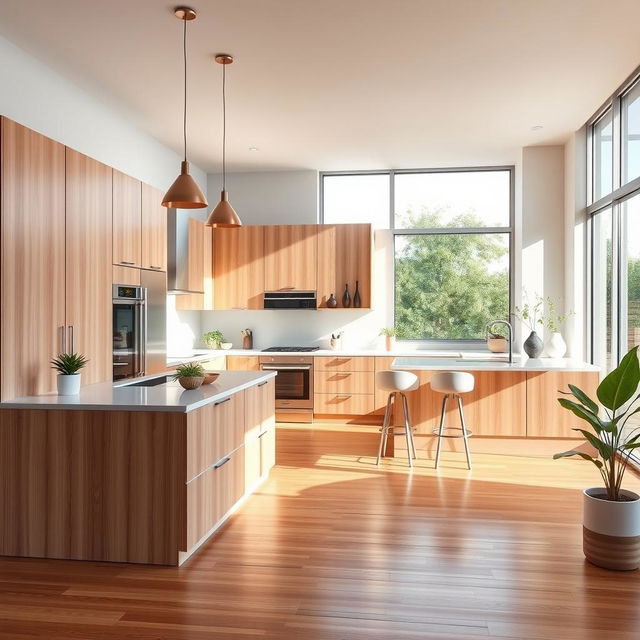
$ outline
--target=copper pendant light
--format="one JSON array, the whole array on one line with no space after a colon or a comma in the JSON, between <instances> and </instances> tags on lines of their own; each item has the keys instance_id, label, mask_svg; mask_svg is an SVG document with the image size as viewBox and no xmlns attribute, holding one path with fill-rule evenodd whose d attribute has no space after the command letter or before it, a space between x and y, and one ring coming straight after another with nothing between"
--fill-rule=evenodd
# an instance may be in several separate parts
<instances>
[{"instance_id":1,"label":"copper pendant light","mask_svg":"<svg viewBox=\"0 0 640 640\"><path fill-rule=\"evenodd\" d=\"M241 226L242 224L240 219L228 200L228 195L226 189L226 96L225 92L226 80L226 65L233 63L233 57L227 54L218 54L215 58L216 62L223 66L222 92L223 104L223 137L222 160L222 170L223 178L221 196L220 201L210 214L206 224L212 227L223 227L232 228Z\"/></svg>"},{"instance_id":2,"label":"copper pendant light","mask_svg":"<svg viewBox=\"0 0 640 640\"><path fill-rule=\"evenodd\" d=\"M173 14L183 22L183 49L184 71L184 93L183 126L184 159L181 164L181 172L164 196L162 206L173 208L189 209L196 208L203 208L208 206L206 198L189 172L189 164L187 160L187 57L186 34L187 22L197 19L196 11L188 7L176 7Z\"/></svg>"}]
</instances>

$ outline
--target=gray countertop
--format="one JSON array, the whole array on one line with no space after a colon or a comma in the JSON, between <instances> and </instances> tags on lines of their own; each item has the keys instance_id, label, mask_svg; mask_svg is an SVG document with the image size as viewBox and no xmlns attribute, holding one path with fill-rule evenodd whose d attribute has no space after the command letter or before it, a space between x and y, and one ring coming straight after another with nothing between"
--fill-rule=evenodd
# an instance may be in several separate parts
<instances>
[{"instance_id":1,"label":"gray countertop","mask_svg":"<svg viewBox=\"0 0 640 640\"><path fill-rule=\"evenodd\" d=\"M0 403L0 408L115 411L174 412L186 413L221 400L242 390L264 382L275 376L276 372L266 371L223 371L215 382L209 385L204 385L195 390L184 390L176 380L152 387L114 386L111 382L84 386L78 396L60 396L54 393L20 398ZM147 376L151 378L159 376Z\"/></svg>"}]
</instances>

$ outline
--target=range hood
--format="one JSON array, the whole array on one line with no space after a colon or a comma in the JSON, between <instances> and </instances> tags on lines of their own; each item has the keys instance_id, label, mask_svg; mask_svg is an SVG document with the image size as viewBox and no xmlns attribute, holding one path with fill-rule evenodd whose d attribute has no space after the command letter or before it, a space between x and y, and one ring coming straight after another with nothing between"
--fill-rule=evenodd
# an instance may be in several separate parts
<instances>
[{"instance_id":1,"label":"range hood","mask_svg":"<svg viewBox=\"0 0 640 640\"><path fill-rule=\"evenodd\" d=\"M167 230L168 242L167 265L167 278L168 284L167 293L176 295L195 294L204 294L203 290L189 289L189 271L188 248L189 244L188 223L191 213L187 211L170 208L167 211Z\"/></svg>"}]
</instances>

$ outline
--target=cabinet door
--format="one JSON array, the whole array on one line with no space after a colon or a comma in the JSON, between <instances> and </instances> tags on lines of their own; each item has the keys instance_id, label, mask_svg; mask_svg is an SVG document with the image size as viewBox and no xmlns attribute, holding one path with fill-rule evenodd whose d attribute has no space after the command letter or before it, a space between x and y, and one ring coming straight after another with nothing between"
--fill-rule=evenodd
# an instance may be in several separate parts
<instances>
[{"instance_id":1,"label":"cabinet door","mask_svg":"<svg viewBox=\"0 0 640 640\"><path fill-rule=\"evenodd\" d=\"M112 168L68 148L66 154L66 312L69 350L84 354L90 361L82 373L82 384L110 381L112 377L112 246L111 238L112 220Z\"/></svg>"},{"instance_id":2,"label":"cabinet door","mask_svg":"<svg viewBox=\"0 0 640 640\"><path fill-rule=\"evenodd\" d=\"M275 423L275 382L273 378L245 390L246 405L245 428L245 442L249 442L256 439L261 433L273 427Z\"/></svg>"},{"instance_id":3,"label":"cabinet door","mask_svg":"<svg viewBox=\"0 0 640 640\"><path fill-rule=\"evenodd\" d=\"M6 118L1 119L1 212L2 258L1 281L1 353L0 364L3 401L19 396L47 393L56 389L56 378L48 363L62 350L61 341L65 317L65 147Z\"/></svg>"},{"instance_id":4,"label":"cabinet door","mask_svg":"<svg viewBox=\"0 0 640 640\"><path fill-rule=\"evenodd\" d=\"M276 428L274 427L262 434L260 438L261 448L261 476L267 475L276 462Z\"/></svg>"},{"instance_id":5,"label":"cabinet door","mask_svg":"<svg viewBox=\"0 0 640 640\"><path fill-rule=\"evenodd\" d=\"M260 371L259 357L255 356L227 356L227 370Z\"/></svg>"},{"instance_id":6,"label":"cabinet door","mask_svg":"<svg viewBox=\"0 0 640 640\"><path fill-rule=\"evenodd\" d=\"M213 232L213 260L214 306L215 310L244 309L262 309L265 286L264 275L264 226L248 226L235 229L216 228Z\"/></svg>"},{"instance_id":7,"label":"cabinet door","mask_svg":"<svg viewBox=\"0 0 640 640\"><path fill-rule=\"evenodd\" d=\"M204 222L191 217L188 222L188 285L191 290L204 292L192 294L176 296L176 308L183 310L213 310L212 250L212 229L206 226Z\"/></svg>"},{"instance_id":8,"label":"cabinet door","mask_svg":"<svg viewBox=\"0 0 640 640\"><path fill-rule=\"evenodd\" d=\"M353 304L356 282L358 282L362 308L371 308L372 240L372 230L370 224L340 224L336 225L319 225L318 230L318 307L326 308L329 295L334 292L340 306L346 283L348 284Z\"/></svg>"},{"instance_id":9,"label":"cabinet door","mask_svg":"<svg viewBox=\"0 0 640 640\"><path fill-rule=\"evenodd\" d=\"M526 377L527 400L526 407L526 437L551 438L582 438L580 434L571 429L575 427L582 427L581 421L571 412L561 407L557 400L561 396L560 391L568 391L568 384L572 384L578 387L594 399L599 381L599 372L564 372L549 371L545 372L527 372Z\"/></svg>"},{"instance_id":10,"label":"cabinet door","mask_svg":"<svg viewBox=\"0 0 640 640\"><path fill-rule=\"evenodd\" d=\"M318 225L276 225L264 227L265 239L264 247L265 263L265 290L270 291L294 289L303 290L317 290L317 233Z\"/></svg>"},{"instance_id":11,"label":"cabinet door","mask_svg":"<svg viewBox=\"0 0 640 640\"><path fill-rule=\"evenodd\" d=\"M141 267L141 182L113 169L113 264Z\"/></svg>"},{"instance_id":12,"label":"cabinet door","mask_svg":"<svg viewBox=\"0 0 640 640\"><path fill-rule=\"evenodd\" d=\"M112 278L113 284L117 284L133 286L140 286L141 282L140 268L130 267L126 267L118 265L113 265L113 274Z\"/></svg>"},{"instance_id":13,"label":"cabinet door","mask_svg":"<svg viewBox=\"0 0 640 640\"><path fill-rule=\"evenodd\" d=\"M141 264L142 268L164 271L167 271L167 209L161 205L163 195L161 191L146 184L142 184L141 205Z\"/></svg>"}]
</instances>

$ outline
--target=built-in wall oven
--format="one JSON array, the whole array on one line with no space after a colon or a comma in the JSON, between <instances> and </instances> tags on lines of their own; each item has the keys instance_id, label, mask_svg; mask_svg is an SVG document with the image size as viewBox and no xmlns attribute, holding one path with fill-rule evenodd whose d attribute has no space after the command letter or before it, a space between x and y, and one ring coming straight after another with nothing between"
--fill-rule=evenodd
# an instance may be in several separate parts
<instances>
[{"instance_id":1,"label":"built-in wall oven","mask_svg":"<svg viewBox=\"0 0 640 640\"><path fill-rule=\"evenodd\" d=\"M144 375L145 351L146 339L145 335L146 323L146 291L144 287L121 285L113 285L113 381Z\"/></svg>"},{"instance_id":2,"label":"built-in wall oven","mask_svg":"<svg viewBox=\"0 0 640 640\"><path fill-rule=\"evenodd\" d=\"M260 356L260 369L276 371L277 375L275 379L275 394L276 420L283 422L313 422L313 357L307 356Z\"/></svg>"}]
</instances>

